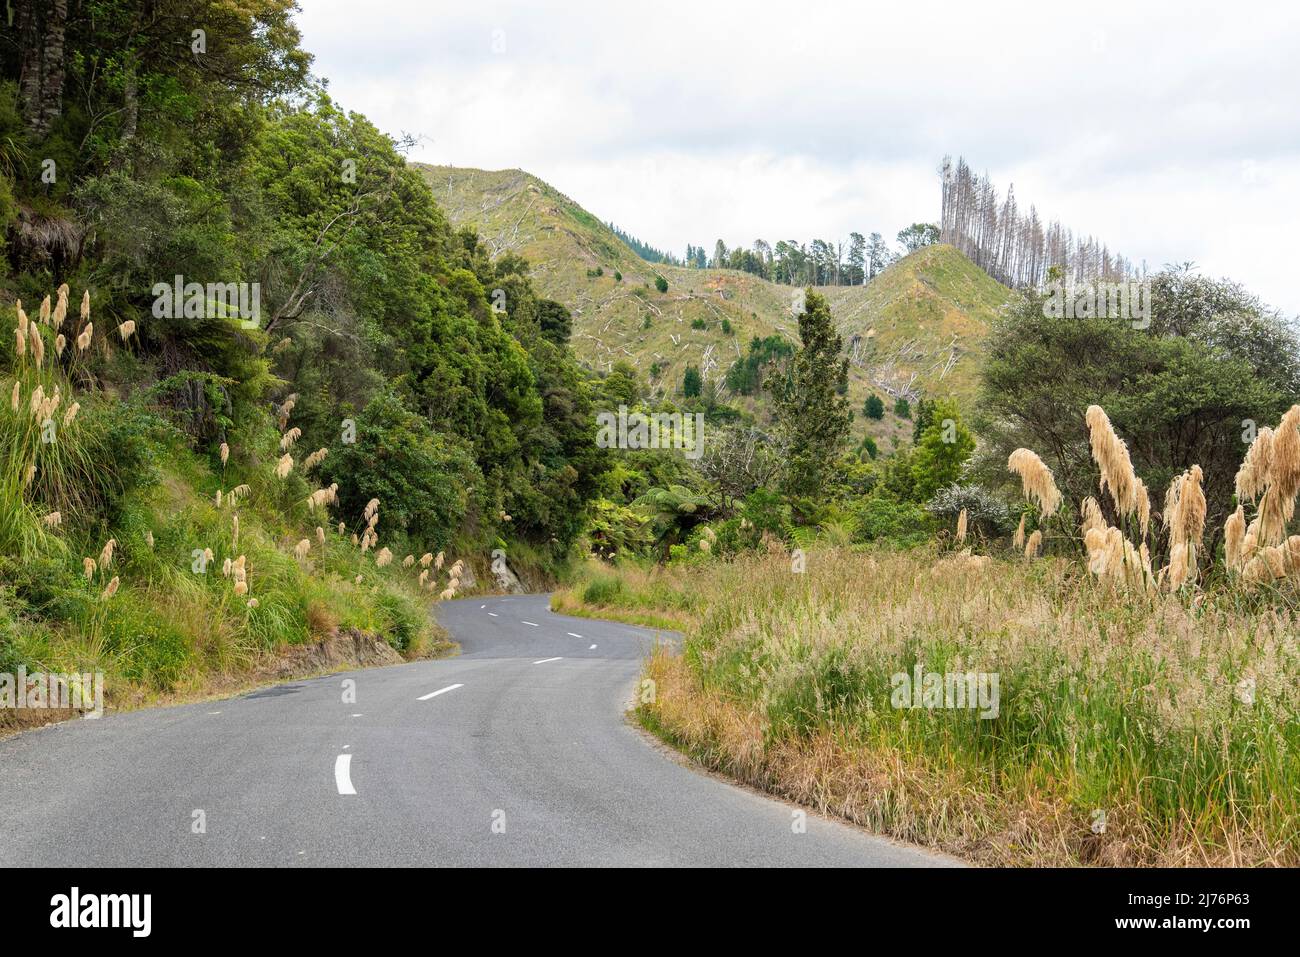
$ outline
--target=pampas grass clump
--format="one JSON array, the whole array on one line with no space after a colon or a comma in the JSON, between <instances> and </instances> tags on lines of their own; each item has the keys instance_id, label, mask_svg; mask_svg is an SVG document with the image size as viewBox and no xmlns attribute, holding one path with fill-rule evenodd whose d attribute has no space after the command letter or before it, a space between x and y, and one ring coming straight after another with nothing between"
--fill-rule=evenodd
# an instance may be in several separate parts
<instances>
[{"instance_id":1,"label":"pampas grass clump","mask_svg":"<svg viewBox=\"0 0 1300 957\"><path fill-rule=\"evenodd\" d=\"M1088 406L1085 417L1089 430L1092 455L1101 472L1100 486L1103 492L1109 491L1120 515L1138 514L1140 502L1139 488L1141 484L1134 471L1127 446L1116 433L1106 413L1099 405Z\"/></svg>"},{"instance_id":2,"label":"pampas grass clump","mask_svg":"<svg viewBox=\"0 0 1300 957\"><path fill-rule=\"evenodd\" d=\"M1042 515L1046 518L1055 513L1061 502L1061 495L1057 488L1050 468L1045 465L1037 454L1028 449L1020 448L1012 452L1008 460L1008 469L1016 474L1021 478L1023 490L1026 497L1038 502Z\"/></svg>"}]
</instances>

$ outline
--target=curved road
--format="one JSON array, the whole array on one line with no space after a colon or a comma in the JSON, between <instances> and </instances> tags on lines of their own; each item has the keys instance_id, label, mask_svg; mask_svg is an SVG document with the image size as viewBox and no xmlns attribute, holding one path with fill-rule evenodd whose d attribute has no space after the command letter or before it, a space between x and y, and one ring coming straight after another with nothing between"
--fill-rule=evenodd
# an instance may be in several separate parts
<instances>
[{"instance_id":1,"label":"curved road","mask_svg":"<svg viewBox=\"0 0 1300 957\"><path fill-rule=\"evenodd\" d=\"M296 681L227 700L147 710L63 723L0 742L0 867L24 866L549 865L933 866L955 862L808 814L804 834L792 827L797 809L691 770L660 751L624 720L642 660L656 638L652 630L552 614L545 595L461 599L440 606L440 620L463 646L461 656ZM343 702L343 680L355 680L356 703Z\"/></svg>"}]
</instances>

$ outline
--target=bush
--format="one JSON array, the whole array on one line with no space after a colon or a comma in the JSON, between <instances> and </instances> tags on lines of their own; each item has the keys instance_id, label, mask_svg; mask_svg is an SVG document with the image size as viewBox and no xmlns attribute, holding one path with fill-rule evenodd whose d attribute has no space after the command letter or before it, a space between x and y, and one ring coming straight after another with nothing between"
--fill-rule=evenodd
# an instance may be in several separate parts
<instances>
[{"instance_id":1,"label":"bush","mask_svg":"<svg viewBox=\"0 0 1300 957\"><path fill-rule=\"evenodd\" d=\"M378 497L383 504L384 526L390 533L397 528L426 549L436 550L449 545L471 511L481 505L470 490L481 490L485 482L470 452L458 438L431 431L426 420L408 411L394 395L380 395L358 417L356 441L325 460L332 480L339 483L338 513L351 523L357 521L369 499Z\"/></svg>"},{"instance_id":2,"label":"bush","mask_svg":"<svg viewBox=\"0 0 1300 957\"><path fill-rule=\"evenodd\" d=\"M761 531L753 522L742 516L737 516L713 526L716 537L712 546L713 554L730 555L756 548L761 542Z\"/></svg>"},{"instance_id":3,"label":"bush","mask_svg":"<svg viewBox=\"0 0 1300 957\"><path fill-rule=\"evenodd\" d=\"M759 533L766 532L780 536L784 534L784 529L791 520L791 508L777 492L764 488L759 488L752 492L745 498L741 513L743 517L753 524Z\"/></svg>"},{"instance_id":4,"label":"bush","mask_svg":"<svg viewBox=\"0 0 1300 957\"><path fill-rule=\"evenodd\" d=\"M966 510L971 527L978 528L987 538L1007 534L1014 530L1015 525L1010 508L1007 503L982 486L972 484L966 485L954 484L940 490L925 508L933 515L949 523L955 521L962 509Z\"/></svg>"},{"instance_id":5,"label":"bush","mask_svg":"<svg viewBox=\"0 0 1300 957\"><path fill-rule=\"evenodd\" d=\"M933 536L936 526L934 518L921 506L913 503L898 501L886 495L873 495L854 504L850 509L856 529L855 540L862 542L886 542L904 547L914 547L925 543Z\"/></svg>"},{"instance_id":6,"label":"bush","mask_svg":"<svg viewBox=\"0 0 1300 957\"><path fill-rule=\"evenodd\" d=\"M684 397L688 398L697 397L701 394L702 384L702 379L700 371L695 365L689 365L684 372L682 389Z\"/></svg>"},{"instance_id":7,"label":"bush","mask_svg":"<svg viewBox=\"0 0 1300 957\"><path fill-rule=\"evenodd\" d=\"M656 289L661 293L666 293L668 289L668 282L662 275L656 276L655 283Z\"/></svg>"}]
</instances>

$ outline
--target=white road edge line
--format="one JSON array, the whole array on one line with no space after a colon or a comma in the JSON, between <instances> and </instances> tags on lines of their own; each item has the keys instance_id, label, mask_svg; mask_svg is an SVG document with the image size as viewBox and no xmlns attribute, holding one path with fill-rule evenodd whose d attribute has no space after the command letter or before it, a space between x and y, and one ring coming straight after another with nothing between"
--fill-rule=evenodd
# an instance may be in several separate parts
<instances>
[{"instance_id":1,"label":"white road edge line","mask_svg":"<svg viewBox=\"0 0 1300 957\"><path fill-rule=\"evenodd\" d=\"M522 623L533 627L540 627L537 623L525 620L521 620Z\"/></svg>"},{"instance_id":2,"label":"white road edge line","mask_svg":"<svg viewBox=\"0 0 1300 957\"><path fill-rule=\"evenodd\" d=\"M497 613L489 612L488 611L488 615L492 617L498 617Z\"/></svg>"},{"instance_id":3,"label":"white road edge line","mask_svg":"<svg viewBox=\"0 0 1300 957\"><path fill-rule=\"evenodd\" d=\"M463 683L456 683L417 698L417 700L422 701L428 700L450 691L463 687Z\"/></svg>"},{"instance_id":4,"label":"white road edge line","mask_svg":"<svg viewBox=\"0 0 1300 957\"><path fill-rule=\"evenodd\" d=\"M570 632L566 634L569 635L568 636L581 639L583 636L579 634Z\"/></svg>"},{"instance_id":5,"label":"white road edge line","mask_svg":"<svg viewBox=\"0 0 1300 957\"><path fill-rule=\"evenodd\" d=\"M557 661L562 660L562 656L558 656L535 661L532 663L535 665Z\"/></svg>"},{"instance_id":6,"label":"white road edge line","mask_svg":"<svg viewBox=\"0 0 1300 957\"><path fill-rule=\"evenodd\" d=\"M351 754L341 754L337 756L334 770L337 789L340 795L356 795L357 793L351 782L350 773Z\"/></svg>"}]
</instances>

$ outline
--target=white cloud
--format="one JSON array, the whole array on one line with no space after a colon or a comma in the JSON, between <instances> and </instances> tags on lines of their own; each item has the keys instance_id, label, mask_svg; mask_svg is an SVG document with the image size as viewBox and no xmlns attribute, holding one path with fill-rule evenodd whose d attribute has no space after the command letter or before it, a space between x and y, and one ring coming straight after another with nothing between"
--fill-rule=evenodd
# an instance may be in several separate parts
<instances>
[{"instance_id":1,"label":"white cloud","mask_svg":"<svg viewBox=\"0 0 1300 957\"><path fill-rule=\"evenodd\" d=\"M961 154L1003 188L1013 181L1020 201L1149 265L1191 260L1211 275L1232 277L1291 313L1300 312L1300 289L1291 277L1289 231L1300 210L1300 133L1293 118L1300 42L1300 7L1239 1L1226 13L1220 3L1098 1L1082 9L1031 1L959 5L923 0L903 4L803 2L664 6L571 2L561 11L526 2L489 2L447 11L419 0L386 0L364 9L344 0L302 0L304 41L337 98L389 131L424 134L414 158L465 166L524 168L651 244L681 253L686 243L847 237L849 231L893 233L912 221L938 218L937 164L944 153Z\"/></svg>"}]
</instances>

